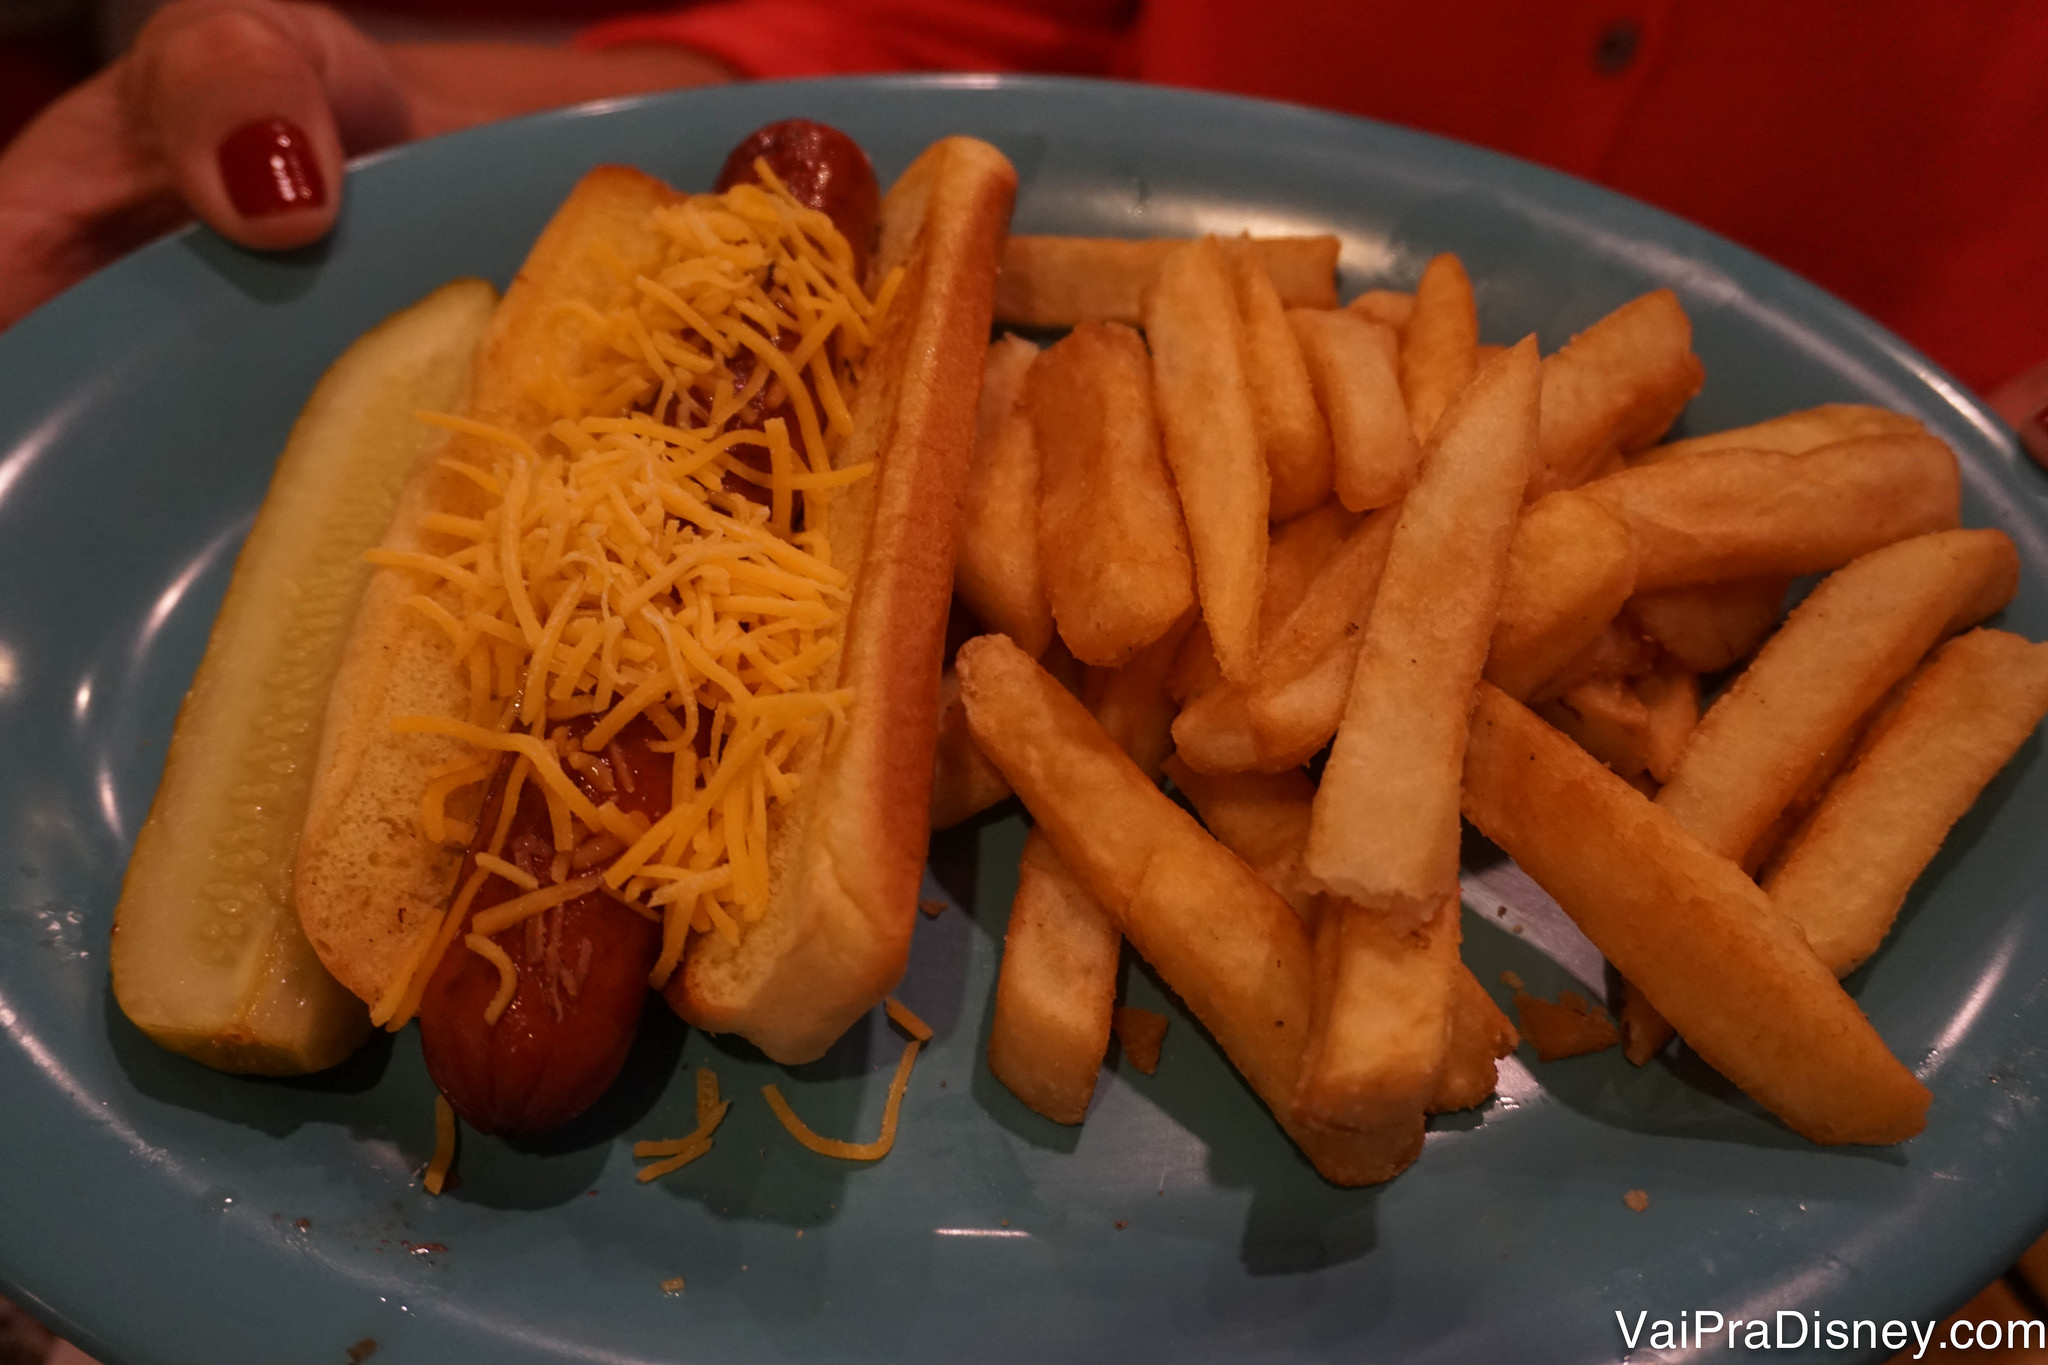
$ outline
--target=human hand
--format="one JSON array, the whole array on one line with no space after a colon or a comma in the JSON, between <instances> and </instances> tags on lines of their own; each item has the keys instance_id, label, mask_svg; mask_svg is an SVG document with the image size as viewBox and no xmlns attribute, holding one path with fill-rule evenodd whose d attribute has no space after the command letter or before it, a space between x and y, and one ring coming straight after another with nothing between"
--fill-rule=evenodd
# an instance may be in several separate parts
<instances>
[{"instance_id":1,"label":"human hand","mask_svg":"<svg viewBox=\"0 0 2048 1365\"><path fill-rule=\"evenodd\" d=\"M51 105L0 154L0 329L121 255L195 216L235 243L258 249L282 249L315 241L331 229L343 189L343 160L419 136L582 100L732 79L732 72L712 60L681 49L627 48L592 53L498 42L381 46L326 6L270 0L176 0L154 14L126 55Z\"/></svg>"}]
</instances>

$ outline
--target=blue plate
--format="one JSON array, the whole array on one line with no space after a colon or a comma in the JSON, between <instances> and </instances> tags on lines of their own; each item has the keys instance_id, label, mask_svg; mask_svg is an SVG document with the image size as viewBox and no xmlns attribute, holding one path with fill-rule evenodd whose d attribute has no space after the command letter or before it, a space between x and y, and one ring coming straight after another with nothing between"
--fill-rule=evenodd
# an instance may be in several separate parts
<instances>
[{"instance_id":1,"label":"blue plate","mask_svg":"<svg viewBox=\"0 0 2048 1365\"><path fill-rule=\"evenodd\" d=\"M1975 400L1885 332L1804 283L1712 235L1584 184L1466 147L1295 108L1116 85L965 78L750 86L624 103L482 129L375 158L353 171L341 227L323 247L263 259L186 231L95 277L0 338L0 949L0 1284L110 1365L341 1359L365 1339L384 1361L1613 1359L1625 1350L1615 1316L1936 1317L2004 1266L2048 1213L2047 938L2040 923L2048 772L2033 741L1953 835L1885 950L1850 985L1886 1038L1936 1092L1927 1133L1899 1149L1826 1151L1800 1141L1682 1054L1637 1071L1614 1052L1547 1066L1510 1060L1493 1104L1440 1122L1417 1168L1382 1189L1339 1192L1314 1176L1197 1028L1177 1016L1156 1078L1111 1063L1085 1127L1065 1130L1023 1110L980 1062L1022 821L1008 816L936 840L927 892L953 907L920 925L903 998L938 1030L913 1079L896 1152L872 1167L816 1158L783 1135L756 1090L776 1078L821 1131L871 1134L899 1041L876 1019L794 1077L665 1019L648 1027L619 1091L545 1147L468 1140L452 1195L426 1198L416 1176L431 1147L430 1093L413 1036L381 1041L328 1076L277 1083L217 1075L148 1044L110 1003L104 944L128 846L152 796L173 717L283 434L320 371L357 333L454 275L507 278L562 193L594 162L629 161L684 185L708 184L730 144L762 121L798 113L835 121L863 140L886 179L937 134L968 131L1000 144L1022 172L1018 230L1124 234L1303 230L1341 233L1347 289L1412 282L1429 254L1454 249L1469 263L1492 340L1538 331L1546 348L1647 287L1674 286L1691 312L1710 380L1686 421L1697 432L1827 400L1875 400L1916 414L1964 455L1967 521L2012 533L2027 566L2007 627L2048 637L2044 483ZM1511 967L1540 992L1599 980L1597 956L1505 865L1469 878L1468 954L1485 982ZM688 1067L703 1063L738 1101L710 1156L655 1186L636 1185L629 1142L693 1127ZM1164 1007L1158 983L1134 966L1130 996Z\"/></svg>"}]
</instances>

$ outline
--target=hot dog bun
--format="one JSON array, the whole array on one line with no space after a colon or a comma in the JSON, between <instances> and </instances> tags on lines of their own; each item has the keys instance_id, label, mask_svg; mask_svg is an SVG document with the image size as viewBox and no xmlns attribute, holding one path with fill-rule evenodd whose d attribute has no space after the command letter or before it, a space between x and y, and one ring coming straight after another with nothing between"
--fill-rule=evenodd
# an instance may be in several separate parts
<instances>
[{"instance_id":1,"label":"hot dog bun","mask_svg":"<svg viewBox=\"0 0 2048 1365\"><path fill-rule=\"evenodd\" d=\"M833 504L833 543L848 548L857 585L840 659L839 686L852 687L858 701L828 748L810 758L816 775L771 844L775 878L769 915L736 944L705 935L665 993L681 1017L709 1031L738 1033L784 1064L813 1060L894 986L905 966L928 835L939 682L968 451L971 447L996 274L1015 185L1014 172L998 150L971 138L950 138L931 147L909 168L884 199L877 273L902 264L907 273L887 330L864 375L842 464L878 459L878 475Z\"/></svg>"},{"instance_id":2,"label":"hot dog bun","mask_svg":"<svg viewBox=\"0 0 2048 1365\"><path fill-rule=\"evenodd\" d=\"M873 278L906 268L852 394L853 427L833 458L837 469L874 461L874 473L831 499L827 516L834 563L853 578L840 651L818 686L853 690L846 719L792 752L783 769L798 778L798 797L768 824L769 909L738 941L698 932L667 993L682 1015L706 1029L743 1034L781 1062L813 1059L895 983L904 966L925 843L937 682L960 499L997 264L1016 178L998 151L958 137L934 145L886 196ZM370 587L333 689L297 870L296 897L307 935L333 975L365 1001L386 1003L411 974L463 861L460 847L426 837L421 792L465 752L458 740L391 731L397 716L464 717L470 693L443 629L406 604L421 591L418 574L385 567ZM493 320L474 386L470 417L537 445L553 417L544 398L552 376L575 371L589 345L574 306L599 302L656 249L649 211L682 197L640 173L605 167L582 181L541 236ZM423 467L407 490L385 545L400 551L425 545L424 517L476 515L476 487L443 460ZM473 821L483 792L471 786L446 807L451 821ZM478 436L455 435L445 455L485 466Z\"/></svg>"},{"instance_id":3,"label":"hot dog bun","mask_svg":"<svg viewBox=\"0 0 2048 1365\"><path fill-rule=\"evenodd\" d=\"M294 891L302 927L331 974L365 1002L375 1004L415 955L434 911L447 904L464 851L424 836L418 810L422 791L439 768L465 751L455 739L392 733L393 718L417 715L464 716L469 693L443 632L405 602L421 590L416 575L382 567L371 578L330 693L314 783L296 866ZM468 416L536 440L551 416L536 398L539 375L579 366L587 340L562 310L566 303L599 301L616 286L605 251L631 264L653 258L649 211L681 196L651 175L608 165L586 174L550 220L493 315L477 362ZM443 458L488 463L475 436L456 434L430 453L404 489L383 544L406 552L429 547L420 520L433 512L475 516L483 500L475 484L447 466ZM469 788L448 806L451 818L474 819L483 793Z\"/></svg>"}]
</instances>

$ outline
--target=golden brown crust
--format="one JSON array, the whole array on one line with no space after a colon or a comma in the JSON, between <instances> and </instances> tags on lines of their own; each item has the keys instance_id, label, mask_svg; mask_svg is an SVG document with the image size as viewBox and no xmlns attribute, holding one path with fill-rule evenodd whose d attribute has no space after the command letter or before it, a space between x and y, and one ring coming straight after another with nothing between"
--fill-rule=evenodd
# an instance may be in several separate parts
<instances>
[{"instance_id":1,"label":"golden brown crust","mask_svg":"<svg viewBox=\"0 0 2048 1365\"><path fill-rule=\"evenodd\" d=\"M797 763L803 795L771 833L772 906L736 947L713 935L699 937L669 990L685 1017L710 1030L742 1033L783 1062L813 1059L892 987L904 967L926 842L938 681L960 505L999 256L1016 179L1006 160L986 144L954 138L931 147L892 189L884 204L878 272L903 263L907 273L854 401L855 430L837 457L842 466L876 458L879 472L832 501L830 539L856 587L835 685L856 690L848 721ZM387 568L373 584L338 679L297 876L301 915L330 970L366 1000L377 1000L409 958L430 906L445 904L461 851L428 842L420 826L419 799L434 769L457 751L452 741L390 734L389 718L406 714L465 715L468 695L443 635L404 599L423 590L416 576ZM533 439L552 419L545 377L574 365L584 330L563 322L566 299L602 304L653 250L647 212L676 193L635 171L604 167L584 179L545 230L502 304L483 349L471 416ZM431 465L416 475L387 544L414 549L423 513L469 508L474 494L461 476Z\"/></svg>"}]
</instances>

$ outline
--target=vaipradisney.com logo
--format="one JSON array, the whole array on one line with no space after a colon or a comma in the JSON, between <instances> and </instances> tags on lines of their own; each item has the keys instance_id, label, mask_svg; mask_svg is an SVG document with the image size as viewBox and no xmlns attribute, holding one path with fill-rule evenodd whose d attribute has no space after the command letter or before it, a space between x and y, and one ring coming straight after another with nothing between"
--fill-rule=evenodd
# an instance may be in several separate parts
<instances>
[{"instance_id":1,"label":"vaipradisney.com logo","mask_svg":"<svg viewBox=\"0 0 2048 1365\"><path fill-rule=\"evenodd\" d=\"M1750 1351L1812 1349L1843 1351L1868 1351L1879 1348L1895 1353L1912 1347L1915 1361L1936 1345L1958 1350L2016 1348L2048 1350L2048 1323L2033 1319L1971 1321L1960 1317L1946 1326L1935 1320L1822 1319L1820 1315L1786 1309L1764 1318L1731 1318L1714 1309L1683 1310L1674 1317L1651 1318L1647 1310L1640 1310L1633 1319L1618 1309L1615 1314L1625 1349L1664 1350L1737 1349Z\"/></svg>"}]
</instances>

